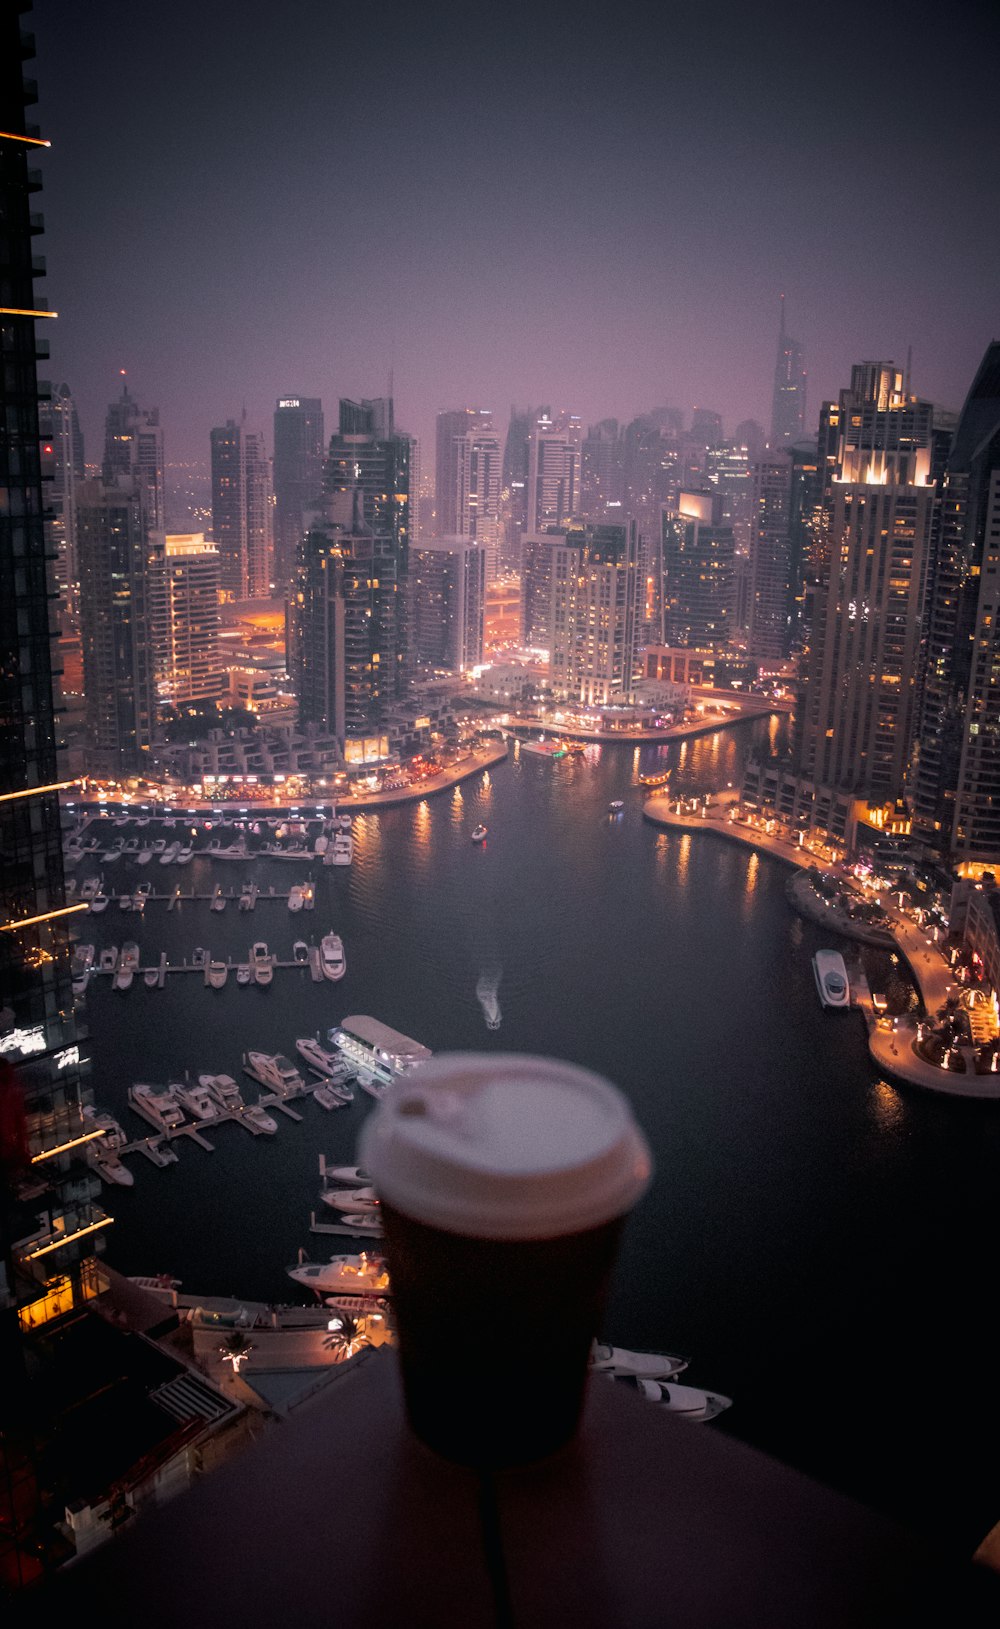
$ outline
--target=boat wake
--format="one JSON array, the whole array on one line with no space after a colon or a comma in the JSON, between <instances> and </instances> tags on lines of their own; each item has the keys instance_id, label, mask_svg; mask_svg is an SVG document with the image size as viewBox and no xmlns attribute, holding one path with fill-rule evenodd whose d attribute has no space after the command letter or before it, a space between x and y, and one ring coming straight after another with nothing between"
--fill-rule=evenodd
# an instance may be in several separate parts
<instances>
[{"instance_id":1,"label":"boat wake","mask_svg":"<svg viewBox=\"0 0 1000 1629\"><path fill-rule=\"evenodd\" d=\"M476 994L484 1013L487 1027L492 1030L500 1029L502 1015L498 999L498 990L502 975L502 967L485 968L481 973L476 988Z\"/></svg>"}]
</instances>

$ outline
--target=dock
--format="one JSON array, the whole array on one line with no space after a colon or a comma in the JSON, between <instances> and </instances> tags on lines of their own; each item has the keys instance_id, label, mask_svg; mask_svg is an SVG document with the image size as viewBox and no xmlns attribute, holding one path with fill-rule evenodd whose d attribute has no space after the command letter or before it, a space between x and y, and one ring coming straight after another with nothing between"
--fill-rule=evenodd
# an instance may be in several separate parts
<instances>
[{"instance_id":1,"label":"dock","mask_svg":"<svg viewBox=\"0 0 1000 1629\"><path fill-rule=\"evenodd\" d=\"M354 1227L347 1223L338 1223L319 1221L314 1210L310 1220L310 1231L315 1234L348 1236L353 1237L369 1237L381 1241L384 1235L382 1230L375 1231L369 1228L360 1228Z\"/></svg>"}]
</instances>

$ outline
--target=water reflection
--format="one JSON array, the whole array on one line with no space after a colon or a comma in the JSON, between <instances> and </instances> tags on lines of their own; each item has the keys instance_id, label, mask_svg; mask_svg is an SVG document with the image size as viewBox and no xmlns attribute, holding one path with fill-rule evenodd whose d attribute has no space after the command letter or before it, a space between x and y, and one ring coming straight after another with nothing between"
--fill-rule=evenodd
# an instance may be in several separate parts
<instances>
[{"instance_id":1,"label":"water reflection","mask_svg":"<svg viewBox=\"0 0 1000 1629\"><path fill-rule=\"evenodd\" d=\"M904 1129L906 1118L906 1105L900 1093L889 1082L880 1079L874 1084L869 1100L872 1111L872 1118L881 1131L899 1132Z\"/></svg>"},{"instance_id":2,"label":"water reflection","mask_svg":"<svg viewBox=\"0 0 1000 1629\"><path fill-rule=\"evenodd\" d=\"M744 888L744 898L743 902L745 911L749 905L758 883L759 877L759 856L755 851L750 854L746 869Z\"/></svg>"},{"instance_id":3,"label":"water reflection","mask_svg":"<svg viewBox=\"0 0 1000 1629\"><path fill-rule=\"evenodd\" d=\"M692 840L690 833L684 833L678 846L677 879L682 886L687 886Z\"/></svg>"}]
</instances>

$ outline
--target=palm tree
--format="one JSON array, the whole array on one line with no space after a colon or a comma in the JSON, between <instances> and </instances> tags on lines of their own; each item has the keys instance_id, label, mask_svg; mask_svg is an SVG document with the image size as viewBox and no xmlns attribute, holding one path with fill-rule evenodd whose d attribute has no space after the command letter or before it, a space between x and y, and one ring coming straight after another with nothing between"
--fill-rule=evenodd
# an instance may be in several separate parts
<instances>
[{"instance_id":1,"label":"palm tree","mask_svg":"<svg viewBox=\"0 0 1000 1629\"><path fill-rule=\"evenodd\" d=\"M251 1353L254 1349L253 1345L242 1331L237 1330L228 1336L224 1344L218 1348L223 1361L232 1364L233 1375L238 1375L242 1364L248 1360Z\"/></svg>"},{"instance_id":2,"label":"palm tree","mask_svg":"<svg viewBox=\"0 0 1000 1629\"><path fill-rule=\"evenodd\" d=\"M365 1338L359 1319L348 1314L340 1314L330 1320L329 1331L323 1342L324 1347L340 1354L343 1359L352 1356L365 1344Z\"/></svg>"}]
</instances>

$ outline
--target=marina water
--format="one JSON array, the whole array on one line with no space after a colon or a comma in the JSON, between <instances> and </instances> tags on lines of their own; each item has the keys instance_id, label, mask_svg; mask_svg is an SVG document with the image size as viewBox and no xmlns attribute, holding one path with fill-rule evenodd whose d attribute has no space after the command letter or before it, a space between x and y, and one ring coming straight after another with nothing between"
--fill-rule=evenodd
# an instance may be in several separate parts
<instances>
[{"instance_id":1,"label":"marina water","mask_svg":"<svg viewBox=\"0 0 1000 1629\"><path fill-rule=\"evenodd\" d=\"M150 902L142 919L117 908L82 919L81 937L102 946L137 939L143 964L190 959L196 945L242 962L256 938L289 960L293 941L336 931L344 940L348 973L338 984L312 982L308 968L276 970L272 987L206 988L199 973L118 994L107 977L91 979L87 1000L96 1102L144 1136L125 1098L130 1083L228 1071L255 1098L240 1061L248 1049L294 1054L296 1036L320 1036L349 1013L368 1013L433 1048L537 1052L599 1070L628 1093L658 1161L654 1184L628 1224L603 1337L625 1345L688 1353L690 1382L724 1390L735 1402L717 1426L969 1552L1000 1514L993 1302L1000 1105L925 1095L883 1082L870 1065L861 1015L824 1012L817 998L810 957L825 942L856 960L858 951L798 918L785 900L786 866L718 838L661 831L643 819L634 773L672 765L672 789L694 795L736 782L746 750L778 738L775 719L657 749L601 745L556 763L514 752L505 764L428 801L355 817L353 865L194 861L186 869L101 862L110 894L147 877L156 890L239 888L251 873L265 893L312 877L316 909L291 915L283 902L262 897L253 913ZM285 1271L302 1247L317 1258L361 1244L310 1233L310 1211L320 1212L318 1158L353 1164L359 1126L375 1104L361 1091L351 1107L328 1113L306 1098L272 1138L254 1138L235 1124L208 1131L213 1153L181 1139L178 1163L160 1171L133 1155L134 1188L104 1191L116 1219L106 1258L123 1273L170 1272L190 1292L289 1302L301 1298ZM864 952L874 988L884 988L889 969L885 953ZM535 1329L510 1329L530 1366ZM484 844L469 839L478 821L489 827Z\"/></svg>"}]
</instances>

